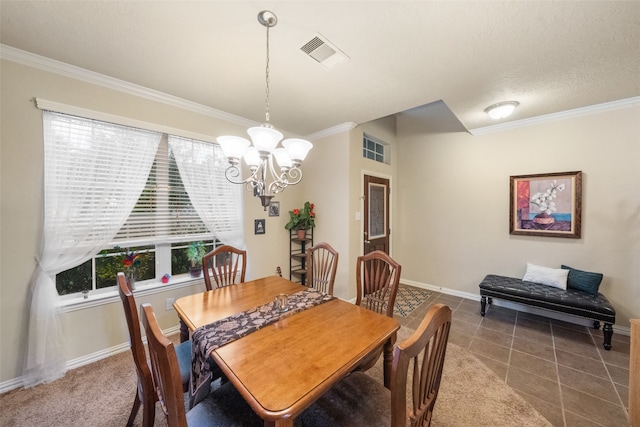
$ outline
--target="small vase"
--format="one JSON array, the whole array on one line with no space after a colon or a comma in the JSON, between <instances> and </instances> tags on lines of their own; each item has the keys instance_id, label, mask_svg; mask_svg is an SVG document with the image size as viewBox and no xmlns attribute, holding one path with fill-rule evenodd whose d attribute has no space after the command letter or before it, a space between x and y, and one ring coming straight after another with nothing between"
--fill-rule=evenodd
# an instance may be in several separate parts
<instances>
[{"instance_id":1,"label":"small vase","mask_svg":"<svg viewBox=\"0 0 640 427\"><path fill-rule=\"evenodd\" d=\"M129 287L132 291L135 290L136 283L135 276L132 274L134 273L130 273L126 275L126 280Z\"/></svg>"},{"instance_id":2,"label":"small vase","mask_svg":"<svg viewBox=\"0 0 640 427\"><path fill-rule=\"evenodd\" d=\"M544 212L538 214L534 217L532 221L537 229L548 229L555 221L554 217Z\"/></svg>"},{"instance_id":3,"label":"small vase","mask_svg":"<svg viewBox=\"0 0 640 427\"><path fill-rule=\"evenodd\" d=\"M306 230L302 229L298 229L297 231L297 235L298 239L303 240L305 239L306 235Z\"/></svg>"}]
</instances>

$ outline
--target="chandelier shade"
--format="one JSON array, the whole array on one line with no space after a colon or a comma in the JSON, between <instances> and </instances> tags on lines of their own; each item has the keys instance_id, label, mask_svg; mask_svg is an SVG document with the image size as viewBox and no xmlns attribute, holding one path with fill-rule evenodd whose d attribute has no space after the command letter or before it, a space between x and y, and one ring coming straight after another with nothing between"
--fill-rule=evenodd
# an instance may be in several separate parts
<instances>
[{"instance_id":1,"label":"chandelier shade","mask_svg":"<svg viewBox=\"0 0 640 427\"><path fill-rule=\"evenodd\" d=\"M258 20L266 29L267 48L266 53L266 102L265 123L260 126L250 127L247 132L251 140L237 136L221 136L217 139L230 165L225 172L225 176L230 182L238 184L245 184L247 189L260 197L262 206L266 210L275 194L283 191L289 185L298 184L302 178L302 172L299 168L313 146L309 141L297 138L292 138L282 141L284 135L274 128L269 122L269 28L275 26L278 18L271 11L263 11L258 14ZM242 178L241 158L250 170L250 176ZM281 140L282 147L277 147Z\"/></svg>"}]
</instances>

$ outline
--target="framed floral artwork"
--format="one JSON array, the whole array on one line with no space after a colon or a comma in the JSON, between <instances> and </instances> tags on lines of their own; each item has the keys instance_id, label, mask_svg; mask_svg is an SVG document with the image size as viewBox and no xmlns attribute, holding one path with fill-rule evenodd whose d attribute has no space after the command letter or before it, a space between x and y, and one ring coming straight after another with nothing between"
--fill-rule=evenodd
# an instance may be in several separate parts
<instances>
[{"instance_id":1,"label":"framed floral artwork","mask_svg":"<svg viewBox=\"0 0 640 427\"><path fill-rule=\"evenodd\" d=\"M567 172L514 176L510 176L510 234L552 237L581 238L582 179L582 171Z\"/></svg>"}]
</instances>

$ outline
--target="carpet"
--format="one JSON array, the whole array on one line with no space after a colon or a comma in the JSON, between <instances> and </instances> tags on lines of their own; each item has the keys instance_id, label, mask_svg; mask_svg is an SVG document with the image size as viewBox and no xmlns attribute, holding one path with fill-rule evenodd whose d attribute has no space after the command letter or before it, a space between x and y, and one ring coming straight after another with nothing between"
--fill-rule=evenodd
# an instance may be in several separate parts
<instances>
[{"instance_id":1,"label":"carpet","mask_svg":"<svg viewBox=\"0 0 640 427\"><path fill-rule=\"evenodd\" d=\"M414 310L427 300L431 294L424 290L411 286L399 285L394 308L394 313L402 317L407 317Z\"/></svg>"},{"instance_id":2,"label":"carpet","mask_svg":"<svg viewBox=\"0 0 640 427\"><path fill-rule=\"evenodd\" d=\"M453 344L448 343L440 388L434 409L431 427L552 427L551 423L539 413L510 387L469 351ZM373 368L367 371L368 374L382 381L383 375L382 356ZM406 340L414 331L402 326L398 333L398 343ZM411 390L407 389L407 401L411 403Z\"/></svg>"},{"instance_id":3,"label":"carpet","mask_svg":"<svg viewBox=\"0 0 640 427\"><path fill-rule=\"evenodd\" d=\"M0 426L81 426L104 427L124 426L127 421L136 388L136 376L131 354L127 351L92 364L81 367L69 372L60 380L28 389L17 389L0 395ZM546 420L478 359L465 349L449 344L447 352L442 382L434 413L433 427L468 427L486 426L515 427L547 427L551 425ZM382 378L381 359L376 366L367 372L377 378ZM167 426L158 404L155 426ZM397 337L401 341L406 339L413 331L402 326ZM140 411L134 426L142 426L142 415Z\"/></svg>"}]
</instances>

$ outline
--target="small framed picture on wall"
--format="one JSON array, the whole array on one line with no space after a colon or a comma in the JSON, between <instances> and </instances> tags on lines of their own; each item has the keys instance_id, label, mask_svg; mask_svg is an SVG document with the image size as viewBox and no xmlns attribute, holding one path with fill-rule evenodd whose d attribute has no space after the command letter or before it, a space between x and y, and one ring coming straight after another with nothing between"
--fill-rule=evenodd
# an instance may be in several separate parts
<instances>
[{"instance_id":1,"label":"small framed picture on wall","mask_svg":"<svg viewBox=\"0 0 640 427\"><path fill-rule=\"evenodd\" d=\"M271 202L269 206L269 216L271 217L275 217L279 216L280 212L280 203L278 202Z\"/></svg>"},{"instance_id":2,"label":"small framed picture on wall","mask_svg":"<svg viewBox=\"0 0 640 427\"><path fill-rule=\"evenodd\" d=\"M266 229L265 226L265 219L256 219L254 222L254 234L258 235L259 234L265 234Z\"/></svg>"}]
</instances>

